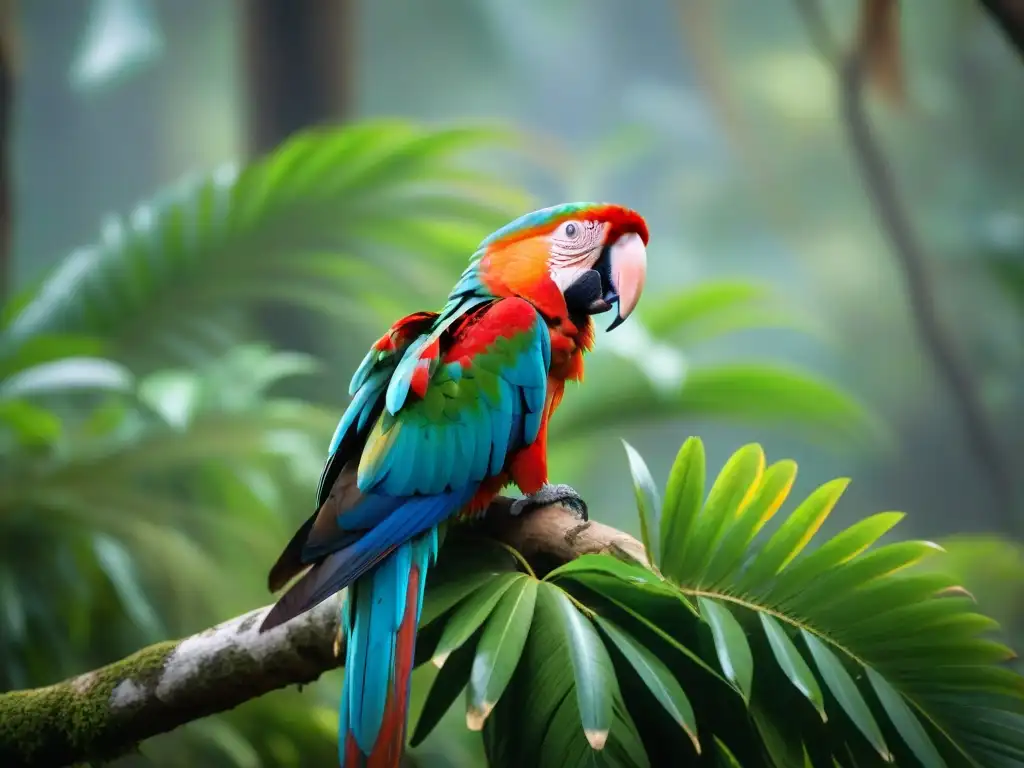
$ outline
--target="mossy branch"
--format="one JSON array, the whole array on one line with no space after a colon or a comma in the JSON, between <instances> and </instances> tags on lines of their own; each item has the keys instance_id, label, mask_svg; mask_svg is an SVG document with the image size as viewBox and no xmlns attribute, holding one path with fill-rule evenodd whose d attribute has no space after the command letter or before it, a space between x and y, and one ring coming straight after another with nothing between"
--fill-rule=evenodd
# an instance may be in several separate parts
<instances>
[{"instance_id":1,"label":"mossy branch","mask_svg":"<svg viewBox=\"0 0 1024 768\"><path fill-rule=\"evenodd\" d=\"M7 768L41 768L109 758L130 750L141 741L194 720L230 709L278 688L314 681L323 673L341 665L344 658L338 640L340 597L335 596L303 615L262 635L257 630L270 606L260 608L182 640L159 643L105 667L45 688L0 694L0 766ZM519 550L540 571L588 553L607 552L645 560L642 546L632 536L596 522L583 523L569 510L554 504L521 517L509 516L510 498L496 500L482 526L487 533Z\"/></svg>"}]
</instances>

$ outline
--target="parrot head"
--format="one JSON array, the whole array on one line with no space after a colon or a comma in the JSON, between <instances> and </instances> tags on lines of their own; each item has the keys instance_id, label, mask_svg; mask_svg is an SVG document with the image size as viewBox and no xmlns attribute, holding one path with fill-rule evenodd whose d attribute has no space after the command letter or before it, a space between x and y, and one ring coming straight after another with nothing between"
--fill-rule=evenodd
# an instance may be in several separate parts
<instances>
[{"instance_id":1,"label":"parrot head","mask_svg":"<svg viewBox=\"0 0 1024 768\"><path fill-rule=\"evenodd\" d=\"M543 314L557 314L554 290L560 295L570 316L589 316L615 309L616 315L607 330L612 330L628 318L637 305L645 283L648 231L645 220L635 211L616 205L592 203L571 203L543 209L522 216L486 238L478 251L477 272L480 282L496 296L516 295L531 301Z\"/></svg>"}]
</instances>

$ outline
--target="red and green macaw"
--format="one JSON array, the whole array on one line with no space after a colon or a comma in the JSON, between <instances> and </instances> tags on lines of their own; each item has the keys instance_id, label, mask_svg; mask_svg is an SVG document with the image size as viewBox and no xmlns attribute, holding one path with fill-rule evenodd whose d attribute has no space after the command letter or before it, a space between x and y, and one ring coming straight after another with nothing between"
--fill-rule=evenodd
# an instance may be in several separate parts
<instances>
[{"instance_id":1,"label":"red and green macaw","mask_svg":"<svg viewBox=\"0 0 1024 768\"><path fill-rule=\"evenodd\" d=\"M503 487L514 482L526 496L514 503L513 513L560 501L587 517L586 505L569 485L548 485L547 427L568 382L583 378L583 355L595 341L592 315L617 309L609 331L626 319L637 305L645 280L648 231L644 219L631 209L609 204L573 203L537 210L514 221L483 240L440 313L420 312L401 319L375 343L351 379L351 401L336 430L318 489L317 510L298 530L269 573L272 592L306 570L267 615L260 631L275 627L349 586L342 622L347 636L345 674L340 711L339 753L343 768L397 768L404 746L411 667L426 573L437 554L439 525L453 517L481 514Z\"/></svg>"}]
</instances>

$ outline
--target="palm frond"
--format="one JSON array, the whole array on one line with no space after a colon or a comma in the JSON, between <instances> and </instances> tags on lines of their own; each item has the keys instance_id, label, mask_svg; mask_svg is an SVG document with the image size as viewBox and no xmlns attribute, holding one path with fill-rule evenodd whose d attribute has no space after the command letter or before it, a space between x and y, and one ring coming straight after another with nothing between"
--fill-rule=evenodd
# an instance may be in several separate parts
<instances>
[{"instance_id":1,"label":"palm frond","mask_svg":"<svg viewBox=\"0 0 1024 768\"><path fill-rule=\"evenodd\" d=\"M171 359L194 361L203 352L223 350L233 339L239 310L257 300L294 304L355 323L379 324L371 302L353 303L352 298L379 286L381 272L390 273L388 314L407 297L442 296L482 237L523 207L523 196L482 174L468 170L461 157L478 146L508 144L509 133L484 129L425 130L396 121L371 121L340 129L300 133L264 159L243 168L227 166L199 178L184 181L138 207L127 218L110 217L99 242L72 253L50 276L15 303L22 308L9 319L6 330L11 343L21 343L40 335L79 333L107 340L109 356L138 365Z\"/></svg>"},{"instance_id":2,"label":"palm frond","mask_svg":"<svg viewBox=\"0 0 1024 768\"><path fill-rule=\"evenodd\" d=\"M798 331L807 334L817 334L821 329L812 319L788 307L784 307L768 286L744 280L716 280L702 283L694 287L648 298L638 310L639 317L653 338L688 347L732 333L748 330L781 329Z\"/></svg>"},{"instance_id":3,"label":"palm frond","mask_svg":"<svg viewBox=\"0 0 1024 768\"><path fill-rule=\"evenodd\" d=\"M50 681L50 672L69 674L75 669L55 664L42 678L37 667L46 658L96 665L110 659L85 652L87 648L130 648L185 629L174 619L203 603L204 614L218 615L215 600L237 611L239 593L248 596L243 605L263 597L259 582L221 594L207 588L230 567L250 562L255 551L269 558L289 523L280 512L291 509L290 492L316 479L295 476L315 465L333 427L333 417L318 407L271 396L271 390L283 377L307 372L313 364L303 356L273 352L261 346L243 346L199 370L167 370L140 379L137 398L119 393L94 400L94 409L59 411L49 396L36 406L24 389L18 399L0 400L0 420L0 435L18 424L10 416L22 411L29 426L52 422L57 426L30 447L8 443L0 480L0 601L5 625L22 630L0 634L0 650L8 665L0 673L0 685ZM55 616L81 616L81 634L53 632ZM165 611L159 613L150 595L159 584ZM37 364L27 358L28 370L61 364L60 358Z\"/></svg>"},{"instance_id":4,"label":"palm frond","mask_svg":"<svg viewBox=\"0 0 1024 768\"><path fill-rule=\"evenodd\" d=\"M628 452L641 506L647 564L588 554L539 578L520 571L520 559L466 530L449 535L428 588L419 658L444 662L428 698L415 736L421 739L465 686L469 727L482 728L491 765L700 765L739 764L746 766L842 765L1009 766L1024 762L1024 680L1004 665L1014 654L991 634L998 626L958 592L955 575L917 565L943 552L936 544L917 541L876 542L900 521L900 513L871 515L811 550L808 545L843 493L846 479L824 484L787 514L779 515L795 478L796 466L788 460L769 465L757 444L736 451L705 494L705 458L701 441L691 438L678 455L660 505L640 455Z\"/></svg>"},{"instance_id":5,"label":"palm frond","mask_svg":"<svg viewBox=\"0 0 1024 768\"><path fill-rule=\"evenodd\" d=\"M586 384L566 397L550 427L553 442L591 438L670 418L683 420L712 419L728 422L757 423L780 426L807 434L820 441L837 445L847 445L878 439L885 433L876 417L859 401L833 384L811 373L772 363L740 363L700 366L684 372L676 381L656 382L637 363L608 354L594 354L588 364Z\"/></svg>"}]
</instances>

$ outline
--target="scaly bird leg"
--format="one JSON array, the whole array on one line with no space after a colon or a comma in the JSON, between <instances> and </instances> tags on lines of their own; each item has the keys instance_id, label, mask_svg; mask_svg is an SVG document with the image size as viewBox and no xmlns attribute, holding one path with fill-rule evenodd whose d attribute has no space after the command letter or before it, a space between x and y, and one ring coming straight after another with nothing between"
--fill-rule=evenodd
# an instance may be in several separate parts
<instances>
[{"instance_id":1,"label":"scaly bird leg","mask_svg":"<svg viewBox=\"0 0 1024 768\"><path fill-rule=\"evenodd\" d=\"M588 507L586 503L574 488L566 484L545 484L540 490L533 494L514 501L509 511L511 515L515 516L549 505L559 504L573 511L575 515L583 521L589 521Z\"/></svg>"}]
</instances>

